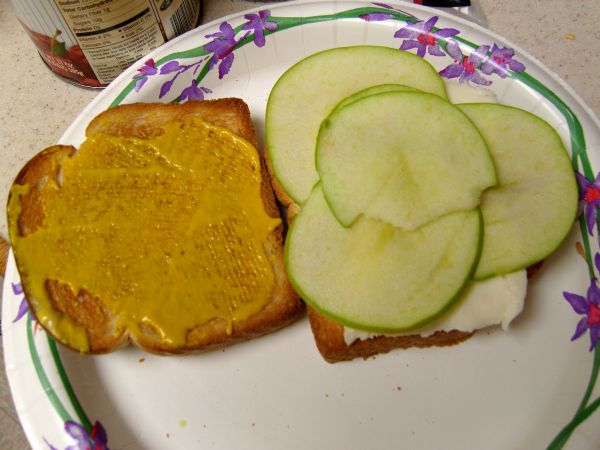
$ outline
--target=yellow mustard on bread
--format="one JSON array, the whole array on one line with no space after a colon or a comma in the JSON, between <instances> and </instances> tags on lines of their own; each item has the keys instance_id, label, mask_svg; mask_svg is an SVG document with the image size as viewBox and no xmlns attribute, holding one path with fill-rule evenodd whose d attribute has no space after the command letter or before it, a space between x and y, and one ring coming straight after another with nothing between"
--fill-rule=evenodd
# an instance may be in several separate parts
<instances>
[{"instance_id":1,"label":"yellow mustard on bread","mask_svg":"<svg viewBox=\"0 0 600 450\"><path fill-rule=\"evenodd\" d=\"M12 188L8 208L11 239L17 263L31 309L42 326L59 341L81 352L99 353L113 350L129 340L151 352L168 353L207 350L279 329L296 317L303 307L289 286L282 264L282 226L258 151L252 143L256 139L245 104L236 99L208 102L193 102L183 105L128 105L106 111L88 126L86 141L78 148L54 146L40 153L23 169Z\"/></svg>"}]
</instances>

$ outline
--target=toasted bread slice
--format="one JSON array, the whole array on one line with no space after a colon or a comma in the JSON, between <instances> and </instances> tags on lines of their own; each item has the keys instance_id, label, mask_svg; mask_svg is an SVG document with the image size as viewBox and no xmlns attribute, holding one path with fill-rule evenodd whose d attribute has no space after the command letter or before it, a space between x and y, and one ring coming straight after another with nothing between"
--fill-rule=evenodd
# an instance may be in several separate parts
<instances>
[{"instance_id":1,"label":"toasted bread slice","mask_svg":"<svg viewBox=\"0 0 600 450\"><path fill-rule=\"evenodd\" d=\"M163 339L153 326L141 327L143 333L133 333L130 329L116 328L117 319L99 296L82 288L75 292L67 280L47 279L44 285L45 291L50 299L52 311L59 318L65 316L84 329L89 345L86 353L103 353L112 351L131 342L147 351L162 354L177 354L195 351L208 351L253 338L281 329L299 317L304 309L304 305L290 285L283 264L283 226L279 225L271 231L263 245L264 253L273 272L274 285L270 299L262 309L244 320L231 322L219 317L195 325L185 330L185 343L176 345ZM257 141L247 105L242 100L233 98L198 102L193 101L178 105L152 104L133 104L116 107L102 113L91 121L85 132L88 137L99 134L146 139L163 134L163 125L194 116L214 125L226 128L256 146ZM77 157L75 147L58 145L44 150L35 157L21 170L14 183L9 198L9 204L18 198L18 214L11 214L9 209L9 225L14 246L19 238L25 238L44 224L44 205L40 190L47 180L57 178L60 186L60 162L66 158ZM260 193L266 214L274 219L280 217L264 162L261 158L261 180ZM28 274L19 267L19 252L15 245L15 255L31 311L36 314L37 303L33 299ZM60 336L54 336L58 341L70 345ZM29 186L25 192L23 186ZM166 305L165 314L169 313Z\"/></svg>"}]
</instances>

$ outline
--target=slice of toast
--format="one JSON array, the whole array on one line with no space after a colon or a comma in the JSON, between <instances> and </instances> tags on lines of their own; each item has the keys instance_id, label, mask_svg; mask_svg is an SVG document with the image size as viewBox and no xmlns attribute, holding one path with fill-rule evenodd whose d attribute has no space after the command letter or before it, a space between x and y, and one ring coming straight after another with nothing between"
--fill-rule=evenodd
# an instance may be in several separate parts
<instances>
[{"instance_id":1,"label":"slice of toast","mask_svg":"<svg viewBox=\"0 0 600 450\"><path fill-rule=\"evenodd\" d=\"M175 345L166 341L150 326L138 335L125 328L117 332L116 320L100 297L84 288L74 292L67 280L47 279L44 288L51 301L52 313L59 317L66 316L85 330L89 347L85 352L91 354L110 352L131 342L147 351L162 354L177 354L195 351L208 351L253 338L281 329L299 317L304 309L303 303L298 297L288 281L283 262L283 226L279 225L271 231L263 245L265 254L272 269L274 278L274 286L270 300L260 311L243 320L230 322L219 317L195 325L185 331L185 344ZM233 98L197 102L192 101L179 105L151 104L135 104L119 106L103 112L90 122L86 130L87 137L100 134L145 139L161 135L166 124L192 117L197 117L208 123L228 129L257 147L257 140L248 107L242 100ZM27 163L15 180L9 198L9 206L18 197L18 214L11 214L9 209L9 226L14 246L19 238L25 238L44 225L44 206L40 188L48 179L55 178L60 186L60 163L64 158L77 157L77 150L70 146L57 145L44 150ZM269 181L266 166L261 158L261 180L260 193L266 214L273 218L279 218L279 211ZM19 252L15 245L15 255L31 311L36 314L36 302L31 300L32 289L28 284L28 274L23 272L19 266ZM24 185L29 187L25 194L21 189ZM59 336L53 336L59 341L65 341ZM170 314L166 308L164 314Z\"/></svg>"}]
</instances>

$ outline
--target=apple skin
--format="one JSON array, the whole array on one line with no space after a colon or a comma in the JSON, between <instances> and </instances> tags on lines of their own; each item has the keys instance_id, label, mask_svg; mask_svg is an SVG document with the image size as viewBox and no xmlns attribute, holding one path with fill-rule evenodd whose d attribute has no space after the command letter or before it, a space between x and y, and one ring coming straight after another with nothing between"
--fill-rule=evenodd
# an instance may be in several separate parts
<instances>
[{"instance_id":1,"label":"apple skin","mask_svg":"<svg viewBox=\"0 0 600 450\"><path fill-rule=\"evenodd\" d=\"M345 98L339 102L331 112L330 115L331 115L353 102L361 99L370 95L374 95L387 92L399 92L416 91L416 89L405 85L399 84L387 83L385 84L381 84L369 87L359 91Z\"/></svg>"},{"instance_id":2,"label":"apple skin","mask_svg":"<svg viewBox=\"0 0 600 450\"><path fill-rule=\"evenodd\" d=\"M358 45L325 50L311 55L290 67L278 80L271 91L267 103L265 126L266 149L273 173L286 194L299 205L306 199L319 178L315 165L314 144L322 121L341 100L358 91L374 85L388 83L403 84L447 99L444 82L436 70L429 62L410 52L382 46Z\"/></svg>"},{"instance_id":3,"label":"apple skin","mask_svg":"<svg viewBox=\"0 0 600 450\"><path fill-rule=\"evenodd\" d=\"M348 327L374 332L387 333L402 332L419 327L443 315L459 298L471 279L479 258L482 239L482 221L479 209L449 214L415 231L402 230L379 221L363 217L349 228L342 227L332 214L325 200L321 187L318 183L291 225L286 238L284 262L292 286L307 303L322 314Z\"/></svg>"},{"instance_id":4,"label":"apple skin","mask_svg":"<svg viewBox=\"0 0 600 450\"><path fill-rule=\"evenodd\" d=\"M487 143L498 174L498 185L483 192L481 206L485 230L481 259L474 278L480 280L526 268L538 263L556 251L572 228L577 214L578 202L578 188L568 152L556 130L541 118L525 110L495 103L472 103L457 105L477 126Z\"/></svg>"},{"instance_id":5,"label":"apple skin","mask_svg":"<svg viewBox=\"0 0 600 450\"><path fill-rule=\"evenodd\" d=\"M478 206L481 192L496 183L495 169L486 144L478 130L463 112L439 96L415 90L396 89L363 96L332 112L322 123L316 142L315 163L326 199L334 215L343 226L349 226L361 215L380 220L397 227L412 230L453 211L468 210ZM429 120L436 126L427 126Z\"/></svg>"}]
</instances>

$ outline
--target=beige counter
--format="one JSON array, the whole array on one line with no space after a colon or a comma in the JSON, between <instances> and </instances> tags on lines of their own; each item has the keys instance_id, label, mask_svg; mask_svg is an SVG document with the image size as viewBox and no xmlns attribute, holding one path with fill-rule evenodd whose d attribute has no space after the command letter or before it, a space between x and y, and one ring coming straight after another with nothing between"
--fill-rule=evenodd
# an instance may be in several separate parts
<instances>
[{"instance_id":1,"label":"beige counter","mask_svg":"<svg viewBox=\"0 0 600 450\"><path fill-rule=\"evenodd\" d=\"M0 102L2 117L0 124L0 204L5 205L8 187L24 162L44 147L54 144L68 126L84 107L97 95L98 91L76 87L63 81L46 69L29 39L18 23L8 0L0 0L0 84L2 91ZM488 28L506 37L535 56L570 84L594 111L600 117L600 54L597 45L600 40L600 1L593 0L475 0L476 5L485 18ZM0 450L28 448L14 409L6 381L2 353L0 348L0 436ZM237 0L204 0L203 23L230 13L265 3ZM6 217L0 214L0 235L6 236Z\"/></svg>"}]
</instances>

